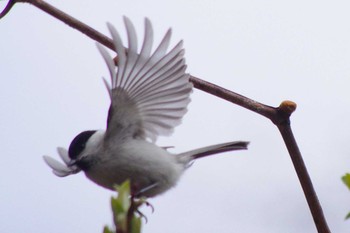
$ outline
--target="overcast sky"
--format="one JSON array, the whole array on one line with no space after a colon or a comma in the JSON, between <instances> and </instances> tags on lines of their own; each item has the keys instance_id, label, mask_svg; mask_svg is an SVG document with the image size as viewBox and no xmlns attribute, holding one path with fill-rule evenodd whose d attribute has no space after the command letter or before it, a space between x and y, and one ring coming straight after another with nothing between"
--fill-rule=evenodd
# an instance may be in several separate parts
<instances>
[{"instance_id":1,"label":"overcast sky","mask_svg":"<svg viewBox=\"0 0 350 233\"><path fill-rule=\"evenodd\" d=\"M134 22L140 40L143 36L143 18L148 16L154 25L155 41L159 41L169 27L173 28L172 46L180 39L184 39L189 73L269 105L277 106L285 99L294 100L299 106L291 118L293 129L331 230L338 233L349 232L350 221L343 221L350 208L350 193L339 178L346 172L350 172L350 120L350 24L350 1L262 1L256 0L236 1L184 0L170 1L148 0L120 1L114 0L54 1L49 2L107 35L106 21L113 23L125 40L125 30L122 20L124 14ZM92 183L82 174L61 179L53 175L41 158L45 154L57 157L56 146L67 147L74 136L83 130L104 128L110 100L101 80L102 76L108 77L108 71L93 41L82 34L28 4L18 4L0 23L0 137L1 141L0 198L0 232L78 232L93 233L102 232L103 226L113 223L109 204L112 193ZM270 121L254 113L195 89L187 115L171 137L160 138L157 143L163 146L175 146L174 153L222 142L248 139L251 143L248 151L228 153L198 161L187 171L175 188L161 196L150 200L156 209L153 215L150 209L143 209L149 220L144 226L144 233L214 232L271 233L317 232L288 154L277 129Z\"/></svg>"}]
</instances>

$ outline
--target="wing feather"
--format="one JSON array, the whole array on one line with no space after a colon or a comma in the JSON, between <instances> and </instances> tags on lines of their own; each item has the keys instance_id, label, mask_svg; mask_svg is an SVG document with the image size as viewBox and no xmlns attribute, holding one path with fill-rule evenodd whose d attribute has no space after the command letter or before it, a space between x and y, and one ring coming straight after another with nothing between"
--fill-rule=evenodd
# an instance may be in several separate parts
<instances>
[{"instance_id":1,"label":"wing feather","mask_svg":"<svg viewBox=\"0 0 350 233\"><path fill-rule=\"evenodd\" d=\"M169 45L171 33L171 29L169 29L159 45L155 51L147 60L140 70L134 78L137 79L137 80L133 86L129 89L131 96L133 93L133 89L142 86L146 79L148 78L144 78L150 75L150 72L154 72L154 65L164 56Z\"/></svg>"},{"instance_id":2,"label":"wing feather","mask_svg":"<svg viewBox=\"0 0 350 233\"><path fill-rule=\"evenodd\" d=\"M187 68L185 67L180 67L180 69L172 71L173 73L168 74L164 74L164 76L167 76L167 79L162 81L163 82L154 82L150 84L146 90L148 91L139 93L139 95L135 95L135 99L143 99L147 97L148 96L152 95L156 92L158 92L162 90L166 90L170 88L183 86L189 81L185 79L181 80L177 80L183 75L183 71Z\"/></svg>"},{"instance_id":3,"label":"wing feather","mask_svg":"<svg viewBox=\"0 0 350 233\"><path fill-rule=\"evenodd\" d=\"M139 74L141 69L144 67L151 53L153 42L153 29L150 21L146 17L145 22L145 32L143 45L141 51L134 69L132 73L133 77L133 78L128 79L128 81L125 86L126 89L130 90L133 88L129 85L133 85L139 80L140 76Z\"/></svg>"},{"instance_id":4,"label":"wing feather","mask_svg":"<svg viewBox=\"0 0 350 233\"><path fill-rule=\"evenodd\" d=\"M145 89L146 91L148 90L157 88L157 87L153 85L158 84L163 84L169 81L172 82L176 82L183 81L188 82L188 80L178 80L178 77L174 77L174 73L180 68L185 68L184 71L186 68L182 59L175 64L170 63L169 62L168 67L165 71L165 69L159 70L151 76L153 78L149 78L143 82L142 86L141 86L132 94L137 97L140 93L145 93ZM181 76L183 73L182 71Z\"/></svg>"},{"instance_id":5,"label":"wing feather","mask_svg":"<svg viewBox=\"0 0 350 233\"><path fill-rule=\"evenodd\" d=\"M125 17L124 16L124 20L126 27L128 39L128 46L127 57L124 72L121 77L120 86L125 86L125 82L130 76L136 64L137 58L138 60L137 47L137 37L135 29L133 25L129 19Z\"/></svg>"},{"instance_id":6,"label":"wing feather","mask_svg":"<svg viewBox=\"0 0 350 233\"><path fill-rule=\"evenodd\" d=\"M121 78L122 80L122 75L124 72L126 61L126 52L124 47L123 46L122 41L117 31L114 27L114 26L108 23L107 22L107 26L111 34L114 44L115 50L118 55L118 64L119 68L116 76L114 77L112 77L112 88L116 87L117 86L121 86L120 83Z\"/></svg>"},{"instance_id":7,"label":"wing feather","mask_svg":"<svg viewBox=\"0 0 350 233\"><path fill-rule=\"evenodd\" d=\"M153 36L153 29L150 21L145 18L145 30L143 43L139 53L138 50L136 31L133 24L128 18L124 17L124 21L128 39L128 49L124 48L120 36L115 28L111 24L107 24L108 28L111 33L116 53L118 54L118 67L115 66L112 58L109 54L102 46L98 45L98 48L106 63L111 77L111 86L104 80L106 88L110 88L111 103L108 115L106 137L113 139L129 137L148 138L155 142L158 135L168 135L172 133L174 127L181 123L181 119L187 111L187 106L190 101L190 94L192 91L192 85L189 81L189 76L186 72L186 66L184 56L183 41L178 42L168 53L171 35L171 29L168 30L158 46L152 54Z\"/></svg>"},{"instance_id":8,"label":"wing feather","mask_svg":"<svg viewBox=\"0 0 350 233\"><path fill-rule=\"evenodd\" d=\"M163 73L168 70L172 69L172 65L178 61L178 59L182 59L183 55L184 54L177 54L177 59L173 59L176 54L173 54L171 51L170 53L157 60L154 60L155 64L152 66L148 68L147 72L143 74L141 78L142 80L138 87L131 91L130 93L133 94L141 89L147 88L147 84L148 84L153 80L161 80L163 79L158 76L162 77L162 71Z\"/></svg>"},{"instance_id":9,"label":"wing feather","mask_svg":"<svg viewBox=\"0 0 350 233\"><path fill-rule=\"evenodd\" d=\"M99 44L97 44L97 47L103 58L107 65L108 69L110 73L112 83L112 85L115 79L116 74L115 70L115 66L113 60L107 51ZM104 78L104 82L108 89L109 88L110 88L105 79Z\"/></svg>"}]
</instances>

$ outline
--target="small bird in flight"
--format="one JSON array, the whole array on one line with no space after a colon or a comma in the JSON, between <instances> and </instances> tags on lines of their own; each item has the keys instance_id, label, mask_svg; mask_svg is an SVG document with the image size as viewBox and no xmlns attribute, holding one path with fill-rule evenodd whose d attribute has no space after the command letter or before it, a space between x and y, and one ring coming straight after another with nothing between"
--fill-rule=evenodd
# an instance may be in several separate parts
<instances>
[{"instance_id":1,"label":"small bird in flight","mask_svg":"<svg viewBox=\"0 0 350 233\"><path fill-rule=\"evenodd\" d=\"M62 177L83 171L88 178L100 186L113 190L115 185L119 185L125 181L130 180L133 193L141 196L152 197L162 193L175 186L180 177L193 160L202 157L228 151L247 149L248 142L242 141L229 142L205 147L178 154L173 154L154 143L159 135L169 135L173 132L173 128L180 124L182 118L186 112L193 86L186 71L186 67L182 40L167 53L171 35L171 29L169 29L155 51L152 54L153 30L150 21L145 18L145 30L143 43L139 53L137 46L137 38L134 26L128 18L124 17L128 40L128 49L125 48L117 31L111 24L107 24L110 31L118 58L117 67L107 51L99 43L97 46L108 67L111 78L111 85L104 79L111 101L108 113L106 130L88 130L77 135L72 141L68 150L58 147L58 153L64 164L48 156L44 156L44 160L52 169L55 175Z\"/></svg>"}]
</instances>

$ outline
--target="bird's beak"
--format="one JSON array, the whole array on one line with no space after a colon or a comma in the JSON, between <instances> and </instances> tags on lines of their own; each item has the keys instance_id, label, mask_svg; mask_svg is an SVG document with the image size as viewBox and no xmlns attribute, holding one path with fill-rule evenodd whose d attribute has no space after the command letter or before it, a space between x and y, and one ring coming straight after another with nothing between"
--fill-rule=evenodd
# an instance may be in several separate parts
<instances>
[{"instance_id":1,"label":"bird's beak","mask_svg":"<svg viewBox=\"0 0 350 233\"><path fill-rule=\"evenodd\" d=\"M77 161L76 160L73 160L69 161L70 162L66 165L69 167L76 166Z\"/></svg>"}]
</instances>

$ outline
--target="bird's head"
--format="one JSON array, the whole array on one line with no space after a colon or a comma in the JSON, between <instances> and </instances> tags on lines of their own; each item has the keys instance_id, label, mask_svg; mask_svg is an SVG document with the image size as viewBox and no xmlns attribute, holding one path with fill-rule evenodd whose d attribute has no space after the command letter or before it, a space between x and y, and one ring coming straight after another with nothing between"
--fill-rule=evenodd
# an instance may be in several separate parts
<instances>
[{"instance_id":1,"label":"bird's head","mask_svg":"<svg viewBox=\"0 0 350 233\"><path fill-rule=\"evenodd\" d=\"M93 159L90 155L91 155L96 151L97 151L101 144L104 135L104 131L90 130L88 131L84 131L79 134L74 138L70 144L68 151L68 154L71 160L71 166L75 165L85 171L86 170L92 165Z\"/></svg>"}]
</instances>

